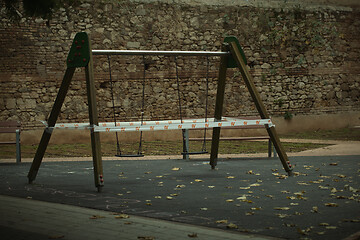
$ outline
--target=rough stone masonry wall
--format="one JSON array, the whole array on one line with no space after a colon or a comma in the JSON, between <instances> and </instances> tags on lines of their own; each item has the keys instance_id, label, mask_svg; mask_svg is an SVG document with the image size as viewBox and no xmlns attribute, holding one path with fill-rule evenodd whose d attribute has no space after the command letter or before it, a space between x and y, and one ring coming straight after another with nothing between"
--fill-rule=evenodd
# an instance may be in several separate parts
<instances>
[{"instance_id":1,"label":"rough stone masonry wall","mask_svg":"<svg viewBox=\"0 0 360 240\"><path fill-rule=\"evenodd\" d=\"M24 18L18 23L10 22L5 16L4 8L1 9L0 34L0 120L19 120L28 129L41 126L38 120L44 120L50 112L66 67L65 61L75 32L85 31L89 33L94 49L199 50L219 51L224 37L229 34L238 37L247 57L250 70L262 98L271 115L281 115L312 114L359 111L360 47L360 12L358 8L340 7L310 9L299 5L289 7L285 4L273 8L258 6L235 5L229 6L182 3L169 3L165 1L84 1L81 5L57 11L50 22L42 19ZM116 113L117 118L122 120L139 119L142 103L143 59L146 63L145 96L144 114L146 119L179 119L177 87L174 58L165 57L126 57L112 56L111 61ZM183 117L201 117L205 114L207 58L177 58L179 72ZM239 74L234 70L230 70L226 89L225 116L254 115L256 111ZM87 106L84 73L83 69L78 69L63 107L60 121L87 121ZM94 56L95 76L100 120L111 120L113 112L107 61L105 57ZM209 58L209 117L213 114L216 90L216 80L219 58Z\"/></svg>"}]
</instances>

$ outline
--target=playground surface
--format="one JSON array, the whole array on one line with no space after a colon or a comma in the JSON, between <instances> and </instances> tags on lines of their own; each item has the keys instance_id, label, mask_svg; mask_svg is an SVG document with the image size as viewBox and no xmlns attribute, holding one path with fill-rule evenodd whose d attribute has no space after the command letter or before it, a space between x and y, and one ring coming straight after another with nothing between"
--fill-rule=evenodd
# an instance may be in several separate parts
<instances>
[{"instance_id":1,"label":"playground surface","mask_svg":"<svg viewBox=\"0 0 360 240\"><path fill-rule=\"evenodd\" d=\"M360 155L338 155L332 151L333 155L313 156L293 156L289 159L295 167L293 177L287 177L278 158L250 157L225 157L220 160L216 170L211 170L206 159L197 158L187 161L177 158L162 160L113 160L104 161L104 171L105 185L101 193L97 193L93 183L92 161L44 161L34 184L29 185L26 178L31 163L1 163L0 168L1 181L0 186L1 215L0 226L2 232L7 233L8 239L22 239L22 235L29 239L96 239L100 238L113 239L248 239L343 239L360 231Z\"/></svg>"}]
</instances>

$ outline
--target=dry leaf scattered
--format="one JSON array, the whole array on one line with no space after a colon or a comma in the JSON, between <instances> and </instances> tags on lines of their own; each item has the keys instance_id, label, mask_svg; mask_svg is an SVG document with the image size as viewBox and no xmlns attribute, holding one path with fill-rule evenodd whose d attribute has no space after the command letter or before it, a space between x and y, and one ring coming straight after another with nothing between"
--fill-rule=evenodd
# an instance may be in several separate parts
<instances>
[{"instance_id":1,"label":"dry leaf scattered","mask_svg":"<svg viewBox=\"0 0 360 240\"><path fill-rule=\"evenodd\" d=\"M219 224L227 224L228 222L228 220L217 220L216 223Z\"/></svg>"},{"instance_id":2,"label":"dry leaf scattered","mask_svg":"<svg viewBox=\"0 0 360 240\"><path fill-rule=\"evenodd\" d=\"M155 237L151 236L138 236L138 239L141 240L155 240Z\"/></svg>"},{"instance_id":3,"label":"dry leaf scattered","mask_svg":"<svg viewBox=\"0 0 360 240\"><path fill-rule=\"evenodd\" d=\"M230 229L236 229L239 227L235 224L231 223L227 225L227 228Z\"/></svg>"},{"instance_id":4,"label":"dry leaf scattered","mask_svg":"<svg viewBox=\"0 0 360 240\"><path fill-rule=\"evenodd\" d=\"M197 238L198 237L197 233L191 233L193 234L188 234L188 237L193 238Z\"/></svg>"},{"instance_id":5,"label":"dry leaf scattered","mask_svg":"<svg viewBox=\"0 0 360 240\"><path fill-rule=\"evenodd\" d=\"M337 207L340 206L336 203L326 203L323 205L330 207Z\"/></svg>"},{"instance_id":6,"label":"dry leaf scattered","mask_svg":"<svg viewBox=\"0 0 360 240\"><path fill-rule=\"evenodd\" d=\"M116 215L115 218L116 219L125 219L130 218L130 216L126 214L118 214L120 215Z\"/></svg>"},{"instance_id":7,"label":"dry leaf scattered","mask_svg":"<svg viewBox=\"0 0 360 240\"><path fill-rule=\"evenodd\" d=\"M288 207L276 207L273 209L278 210L290 210L290 208Z\"/></svg>"}]
</instances>

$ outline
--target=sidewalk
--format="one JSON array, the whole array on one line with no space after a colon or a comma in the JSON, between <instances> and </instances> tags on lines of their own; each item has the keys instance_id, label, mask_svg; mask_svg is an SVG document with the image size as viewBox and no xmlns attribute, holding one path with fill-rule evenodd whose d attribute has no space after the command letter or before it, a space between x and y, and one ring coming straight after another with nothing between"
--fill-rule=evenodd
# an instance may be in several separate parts
<instances>
[{"instance_id":1,"label":"sidewalk","mask_svg":"<svg viewBox=\"0 0 360 240\"><path fill-rule=\"evenodd\" d=\"M13 197L5 196L0 195L0 221L1 239L6 240L13 240L22 239L31 240L54 239L70 239L79 240L83 239L92 240L98 239L105 240L119 239L123 240L132 239L157 240L162 239L166 240L175 239L193 239L220 240L218 239L241 240L250 239L254 240L277 239L275 238L255 236L217 229L155 219L128 215L67 205Z\"/></svg>"},{"instance_id":2,"label":"sidewalk","mask_svg":"<svg viewBox=\"0 0 360 240\"><path fill-rule=\"evenodd\" d=\"M303 139L281 139L281 142L311 143L322 144L329 144L330 146L308 150L300 152L287 153L288 157L301 156L328 156L351 155L360 155L360 141L347 141L325 140ZM176 159L180 159L183 157L180 155L158 155L160 156L155 156L137 157L128 157L116 158L119 160L163 160ZM229 159L234 158L267 157L267 153L256 153L254 154L219 154L219 158ZM47 158L45 157L42 162L74 161L92 161L92 157L85 157L57 158ZM202 155L192 155L190 159L209 159L211 154L204 154ZM14 163L16 159L0 159L0 163ZM34 158L22 158L22 162L32 162ZM103 157L103 161L110 160L114 160L114 157Z\"/></svg>"}]
</instances>

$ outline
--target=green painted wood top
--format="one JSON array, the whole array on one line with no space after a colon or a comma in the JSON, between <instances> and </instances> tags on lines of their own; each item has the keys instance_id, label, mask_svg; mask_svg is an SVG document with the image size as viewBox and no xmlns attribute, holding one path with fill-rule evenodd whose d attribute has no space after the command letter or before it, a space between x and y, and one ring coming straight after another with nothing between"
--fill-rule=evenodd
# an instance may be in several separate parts
<instances>
[{"instance_id":1,"label":"green painted wood top","mask_svg":"<svg viewBox=\"0 0 360 240\"><path fill-rule=\"evenodd\" d=\"M69 53L67 59L67 68L85 67L89 63L90 57L90 47L89 40L88 36L86 32L80 32L75 35L75 36Z\"/></svg>"}]
</instances>

